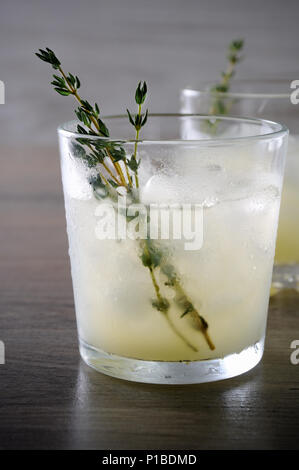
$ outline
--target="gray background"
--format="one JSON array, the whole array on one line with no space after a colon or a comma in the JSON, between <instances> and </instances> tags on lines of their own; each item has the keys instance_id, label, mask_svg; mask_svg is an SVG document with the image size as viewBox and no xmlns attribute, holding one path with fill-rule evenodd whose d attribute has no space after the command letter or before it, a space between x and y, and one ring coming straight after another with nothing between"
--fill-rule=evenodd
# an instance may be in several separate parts
<instances>
[{"instance_id":1,"label":"gray background","mask_svg":"<svg viewBox=\"0 0 299 470\"><path fill-rule=\"evenodd\" d=\"M103 114L124 112L126 107L132 104L132 96L138 81L146 79L150 89L149 107L151 111L178 111L178 90L185 85L195 85L200 80L218 77L225 64L225 54L227 45L232 38L244 37L246 41L246 58L239 68L238 76L242 78L265 77L299 77L298 37L299 11L299 1L293 0L227 0L86 0L57 0L45 1L23 0L0 0L0 78L6 84L6 104L0 106L0 145L56 145L56 128L59 123L73 118L73 107L72 98L59 97L50 87L51 67L40 62L33 54L34 49L51 47L61 59L66 70L78 74L82 83L82 94L92 101L96 100L100 103Z\"/></svg>"}]
</instances>

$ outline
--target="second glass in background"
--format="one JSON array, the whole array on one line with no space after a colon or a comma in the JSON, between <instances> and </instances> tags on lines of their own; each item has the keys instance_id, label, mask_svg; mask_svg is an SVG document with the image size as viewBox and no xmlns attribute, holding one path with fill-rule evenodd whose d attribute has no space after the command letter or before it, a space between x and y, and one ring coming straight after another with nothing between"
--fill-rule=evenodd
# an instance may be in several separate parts
<instances>
[{"instance_id":1,"label":"second glass in background","mask_svg":"<svg viewBox=\"0 0 299 470\"><path fill-rule=\"evenodd\" d=\"M230 93L216 93L210 91L212 83L204 83L197 89L187 88L181 91L181 111L185 113L202 113L260 117L282 123L288 127L290 132L281 205L275 259L275 264L273 278L273 286L278 288L287 287L299 289L299 128L298 124L299 120L298 107L291 102L291 94L293 90L290 88L291 80L281 79L283 80L235 80L232 84Z\"/></svg>"}]
</instances>

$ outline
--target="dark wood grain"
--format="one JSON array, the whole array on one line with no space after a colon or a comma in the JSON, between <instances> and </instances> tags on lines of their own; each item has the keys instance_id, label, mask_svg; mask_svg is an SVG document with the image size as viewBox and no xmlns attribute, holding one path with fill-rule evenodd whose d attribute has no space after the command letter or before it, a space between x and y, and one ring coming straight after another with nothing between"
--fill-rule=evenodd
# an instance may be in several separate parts
<instances>
[{"instance_id":1,"label":"dark wood grain","mask_svg":"<svg viewBox=\"0 0 299 470\"><path fill-rule=\"evenodd\" d=\"M211 384L191 386L157 386L125 382L102 375L82 364L78 355L75 322L65 228L57 149L5 149L1 148L0 198L1 203L0 260L0 338L6 344L6 365L0 365L0 449L79 449L83 448L114 449L258 449L262 448L273 449L299 448L299 367L290 363L290 342L299 338L298 324L299 295L294 292L274 296L270 305L268 333L264 360L254 370L238 378Z\"/></svg>"}]
</instances>

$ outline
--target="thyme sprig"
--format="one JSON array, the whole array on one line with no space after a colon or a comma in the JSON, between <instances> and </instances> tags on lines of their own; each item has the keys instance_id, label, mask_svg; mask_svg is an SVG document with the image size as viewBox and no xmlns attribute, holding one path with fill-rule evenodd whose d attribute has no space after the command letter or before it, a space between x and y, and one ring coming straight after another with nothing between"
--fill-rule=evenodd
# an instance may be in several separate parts
<instances>
[{"instance_id":1,"label":"thyme sprig","mask_svg":"<svg viewBox=\"0 0 299 470\"><path fill-rule=\"evenodd\" d=\"M36 55L42 60L50 64L54 70L58 71L61 75L54 74L52 84L56 92L63 96L67 96L71 95L79 102L79 106L75 111L76 116L82 124L77 124L77 129L78 133L86 135L98 135L108 139L109 131L106 125L100 118L100 110L97 102L93 107L89 101L82 98L78 93L81 83L78 77L70 73L65 73L61 65L60 61L51 49L47 48L44 50L40 49ZM100 163L110 175L112 180L123 186L128 186L119 161L125 159L125 153L120 151L120 147L116 148L107 142L107 146L104 142L99 142L84 138L77 141L84 144L88 144L90 148L94 147L93 152L86 158L90 166L95 166ZM108 165L105 161L105 157L113 167L113 171ZM101 172L100 176L106 182L108 181Z\"/></svg>"},{"instance_id":2,"label":"thyme sprig","mask_svg":"<svg viewBox=\"0 0 299 470\"><path fill-rule=\"evenodd\" d=\"M140 162L137 157L139 137L141 128L146 124L148 117L148 110L142 114L142 107L147 95L147 87L146 82L139 82L135 94L135 101L138 107L137 112L134 116L127 110L129 121L135 128L136 134L133 154L128 158L121 141L114 141L109 138L109 131L106 125L100 117L100 108L96 102L93 106L79 95L78 90L81 86L80 78L70 73L66 74L62 68L60 61L51 49L47 48L44 50L40 49L36 55L43 61L49 63L56 72L51 83L55 91L62 96L72 95L80 105L74 112L81 124L77 124L77 130L80 135L72 145L73 156L80 158L89 167L97 170L96 176L92 176L89 181L92 186L95 198L104 199L108 197L116 203L119 188L124 187L126 191L130 193L134 202L140 202L138 191L139 186L138 173ZM166 261L165 253L149 237L139 242L141 251L140 258L143 264L149 271L156 297L152 304L154 308L163 313L173 331L188 347L197 352L197 348L177 329L169 315L170 303L161 293L161 289L157 280L156 273L158 267L166 279L165 285L175 291L174 301L182 312L181 318L189 314L194 321L196 327L203 335L211 350L215 348L208 334L208 324L189 299L182 286L178 275L173 265ZM99 136L103 139L94 139L90 136ZM135 186L132 176L130 171L134 174Z\"/></svg>"},{"instance_id":3,"label":"thyme sprig","mask_svg":"<svg viewBox=\"0 0 299 470\"><path fill-rule=\"evenodd\" d=\"M228 63L225 71L221 73L222 77L220 82L212 87L210 91L220 92L224 93L229 91L230 87L230 81L235 74L236 64L244 57L240 54L244 46L244 39L237 39L239 40L234 40L229 44L228 53Z\"/></svg>"},{"instance_id":4,"label":"thyme sprig","mask_svg":"<svg viewBox=\"0 0 299 470\"><path fill-rule=\"evenodd\" d=\"M216 95L209 111L209 114L213 114L224 115L228 113L230 108L230 104L225 104L221 98L221 96L217 96L217 94L227 93L230 89L231 84L231 80L235 74L236 70L236 65L241 61L243 57L242 52L244 45L244 39L238 39L234 40L229 44L227 57L228 61L225 71L221 75L221 80L210 88L210 92L214 95Z\"/></svg>"},{"instance_id":5,"label":"thyme sprig","mask_svg":"<svg viewBox=\"0 0 299 470\"><path fill-rule=\"evenodd\" d=\"M128 165L133 172L134 170L135 176L135 180L136 188L140 187L139 186L138 174L138 170L141 160L137 161L137 151L140 129L146 124L148 116L148 108L144 114L141 113L142 106L146 98L147 92L147 87L146 82L139 82L135 94L135 101L138 106L138 112L133 116L127 108L128 117L130 122L134 127L136 131L135 143L134 148L134 152L131 157L132 158L128 161Z\"/></svg>"}]
</instances>

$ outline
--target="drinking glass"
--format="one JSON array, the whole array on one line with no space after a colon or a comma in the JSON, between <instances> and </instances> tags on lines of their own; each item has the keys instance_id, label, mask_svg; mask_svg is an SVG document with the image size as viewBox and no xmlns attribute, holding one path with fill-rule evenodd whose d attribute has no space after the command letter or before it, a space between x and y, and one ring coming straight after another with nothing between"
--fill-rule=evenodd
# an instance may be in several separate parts
<instances>
[{"instance_id":1,"label":"drinking glass","mask_svg":"<svg viewBox=\"0 0 299 470\"><path fill-rule=\"evenodd\" d=\"M67 123L59 128L62 174L76 315L81 356L88 365L105 374L128 380L153 383L176 384L208 382L231 377L246 372L259 362L263 353L268 304L288 131L284 126L270 121L216 116L150 115L142 133L142 140L135 142L127 117L119 116L104 119L112 137L108 138L76 133L76 122ZM135 153L138 166L137 174L125 165ZM124 177L122 184L111 179L116 165ZM104 164L94 165L92 157L96 152L102 152ZM211 135L211 120L218 123Z\"/></svg>"},{"instance_id":2,"label":"drinking glass","mask_svg":"<svg viewBox=\"0 0 299 470\"><path fill-rule=\"evenodd\" d=\"M231 91L227 93L219 93L211 92L211 83L202 83L198 90L192 89L184 89L181 93L181 111L187 113L216 113L243 116L253 116L281 122L288 127L290 132L284 180L275 257L275 262L273 276L273 287L277 289L284 288L292 288L299 289L299 107L291 102L291 80L236 80L232 82Z\"/></svg>"}]
</instances>

